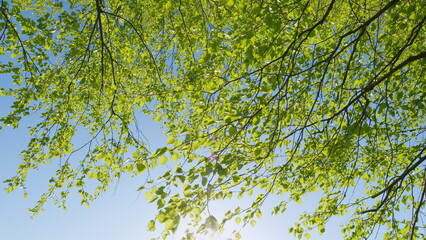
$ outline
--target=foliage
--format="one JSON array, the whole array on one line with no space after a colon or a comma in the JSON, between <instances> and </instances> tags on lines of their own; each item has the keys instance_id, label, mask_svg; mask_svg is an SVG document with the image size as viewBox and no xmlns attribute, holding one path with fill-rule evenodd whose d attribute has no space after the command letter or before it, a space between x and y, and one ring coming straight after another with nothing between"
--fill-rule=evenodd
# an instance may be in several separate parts
<instances>
[{"instance_id":1,"label":"foliage","mask_svg":"<svg viewBox=\"0 0 426 240\"><path fill-rule=\"evenodd\" d=\"M425 100L426 92L425 69L425 41L426 2L419 0L398 1L320 0L281 1L275 0L216 1L194 0L80 0L58 1L2 0L0 11L2 73L13 76L15 87L1 90L1 94L15 98L12 111L1 119L2 126L18 127L21 120L32 114L40 115L40 122L30 129L31 140L24 152L16 175L8 180L7 192L24 186L28 172L50 162L58 163L57 173L50 181L48 191L31 211L36 215L50 198L64 208L68 193L75 187L81 195L83 204L88 204L124 173L144 174L165 164L172 167L141 187L147 198L158 206L158 216L147 226L152 231L159 222L164 225L164 238L174 232L183 218L190 219L201 231L221 229L228 220L253 225L262 212L262 204L269 195L280 195L283 201L274 208L274 214L284 214L287 202L296 201L317 190L323 195L314 213L305 213L290 231L300 238L313 229L323 232L327 221L334 216L348 215L351 219L341 227L345 239L366 239L381 227L387 239L421 239L425 237L424 210L426 189ZM138 129L141 112L163 123L168 144L151 152ZM257 193L249 209L232 209L219 222L213 214L203 218L211 200L244 198ZM72 139L79 134L87 137L87 143L72 144ZM90 191L88 183L95 179L99 184ZM189 231L186 239L194 238ZM401 214L405 208L411 214Z\"/></svg>"}]
</instances>

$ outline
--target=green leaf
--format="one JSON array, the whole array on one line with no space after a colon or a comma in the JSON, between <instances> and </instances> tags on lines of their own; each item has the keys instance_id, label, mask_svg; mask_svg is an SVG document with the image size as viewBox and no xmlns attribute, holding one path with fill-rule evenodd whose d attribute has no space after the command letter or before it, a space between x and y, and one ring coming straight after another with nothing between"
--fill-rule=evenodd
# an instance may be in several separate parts
<instances>
[{"instance_id":1,"label":"green leaf","mask_svg":"<svg viewBox=\"0 0 426 240\"><path fill-rule=\"evenodd\" d=\"M150 200L153 196L151 192L147 191L145 194L145 198L148 200Z\"/></svg>"},{"instance_id":2,"label":"green leaf","mask_svg":"<svg viewBox=\"0 0 426 240\"><path fill-rule=\"evenodd\" d=\"M156 229L155 225L155 221L151 220L148 222L148 231L155 231Z\"/></svg>"},{"instance_id":3,"label":"green leaf","mask_svg":"<svg viewBox=\"0 0 426 240\"><path fill-rule=\"evenodd\" d=\"M175 137L171 136L170 136L167 141L167 144L173 144L175 141Z\"/></svg>"},{"instance_id":4,"label":"green leaf","mask_svg":"<svg viewBox=\"0 0 426 240\"><path fill-rule=\"evenodd\" d=\"M179 160L180 156L178 153L174 152L171 154L171 158L173 162L174 161L175 162Z\"/></svg>"},{"instance_id":5,"label":"green leaf","mask_svg":"<svg viewBox=\"0 0 426 240\"><path fill-rule=\"evenodd\" d=\"M231 126L229 129L229 134L230 136L234 136L237 132L237 128L235 126Z\"/></svg>"},{"instance_id":6,"label":"green leaf","mask_svg":"<svg viewBox=\"0 0 426 240\"><path fill-rule=\"evenodd\" d=\"M235 4L234 0L228 0L227 2L228 6L233 6Z\"/></svg>"},{"instance_id":7,"label":"green leaf","mask_svg":"<svg viewBox=\"0 0 426 240\"><path fill-rule=\"evenodd\" d=\"M175 223L173 219L167 219L164 224L165 224L164 230L167 231L172 230L174 227Z\"/></svg>"},{"instance_id":8,"label":"green leaf","mask_svg":"<svg viewBox=\"0 0 426 240\"><path fill-rule=\"evenodd\" d=\"M162 155L167 152L168 148L166 147L161 147L163 148L158 148L153 155L153 156L157 156L158 157Z\"/></svg>"},{"instance_id":9,"label":"green leaf","mask_svg":"<svg viewBox=\"0 0 426 240\"><path fill-rule=\"evenodd\" d=\"M165 156L161 156L158 158L159 164L163 165L167 163L168 162L168 158Z\"/></svg>"},{"instance_id":10,"label":"green leaf","mask_svg":"<svg viewBox=\"0 0 426 240\"><path fill-rule=\"evenodd\" d=\"M255 213L257 218L260 219L262 218L262 213L260 209L256 209Z\"/></svg>"},{"instance_id":11,"label":"green leaf","mask_svg":"<svg viewBox=\"0 0 426 240\"><path fill-rule=\"evenodd\" d=\"M260 156L260 155L262 151L260 148L256 148L254 152L254 154L256 157Z\"/></svg>"},{"instance_id":12,"label":"green leaf","mask_svg":"<svg viewBox=\"0 0 426 240\"><path fill-rule=\"evenodd\" d=\"M208 179L205 177L203 177L202 180L202 186L206 186Z\"/></svg>"},{"instance_id":13,"label":"green leaf","mask_svg":"<svg viewBox=\"0 0 426 240\"><path fill-rule=\"evenodd\" d=\"M141 173L145 171L146 167L146 165L142 163L136 163L136 168L139 173Z\"/></svg>"},{"instance_id":14,"label":"green leaf","mask_svg":"<svg viewBox=\"0 0 426 240\"><path fill-rule=\"evenodd\" d=\"M325 230L324 226L320 225L319 227L318 225L318 231L320 235L324 233L325 231Z\"/></svg>"}]
</instances>

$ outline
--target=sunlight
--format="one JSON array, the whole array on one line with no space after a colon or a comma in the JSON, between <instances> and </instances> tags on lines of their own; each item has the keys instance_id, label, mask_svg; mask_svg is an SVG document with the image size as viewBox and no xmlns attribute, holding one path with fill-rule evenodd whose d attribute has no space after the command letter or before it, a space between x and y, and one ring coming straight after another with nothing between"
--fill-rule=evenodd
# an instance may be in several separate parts
<instances>
[{"instance_id":1,"label":"sunlight","mask_svg":"<svg viewBox=\"0 0 426 240\"><path fill-rule=\"evenodd\" d=\"M218 231L214 232L216 233L210 233L206 235L198 234L195 235L195 240L222 240L235 239L235 236L232 235L234 234L228 233L225 231L222 233L221 233Z\"/></svg>"}]
</instances>

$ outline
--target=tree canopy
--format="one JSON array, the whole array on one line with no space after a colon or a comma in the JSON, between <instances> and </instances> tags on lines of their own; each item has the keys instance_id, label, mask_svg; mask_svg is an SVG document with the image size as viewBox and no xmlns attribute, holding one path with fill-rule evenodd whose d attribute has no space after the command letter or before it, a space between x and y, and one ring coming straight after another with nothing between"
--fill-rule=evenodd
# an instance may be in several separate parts
<instances>
[{"instance_id":1,"label":"tree canopy","mask_svg":"<svg viewBox=\"0 0 426 240\"><path fill-rule=\"evenodd\" d=\"M425 239L426 151L425 138L426 124L425 35L426 2L422 0L288 0L178 0L78 0L60 1L2 0L0 10L0 37L1 73L12 77L15 86L1 89L1 94L15 99L11 111L0 119L1 127L18 127L22 119L35 114L40 121L29 129L31 140L22 152L22 163L18 166L16 175L6 180L8 192L24 187L29 172L51 162L59 167L49 182L49 189L31 211L36 215L50 199L61 207L65 207L68 194L75 189L81 196L82 204L88 204L108 188L110 184L125 173L147 175L147 182L139 189L158 209L158 214L149 224L148 229L164 228L163 238L175 232L181 219L189 219L201 232L221 230L228 221L253 225L262 214L264 201L271 195L278 195L283 200L274 207L273 214L285 214L287 202L297 202L314 191L322 194L315 211L303 214L289 231L299 238L308 238L311 230L324 232L327 221L337 216L350 216L341 228L345 239L367 239L379 230L385 239ZM151 151L139 129L142 114L162 123L168 144ZM221 199L246 198L254 193L252 207L231 209L221 220L208 212L209 202ZM150 178L148 172L168 164L169 170L162 171L158 177ZM85 136L87 141L78 144L71 141L77 136ZM189 231L185 239L194 239L193 233Z\"/></svg>"}]
</instances>

